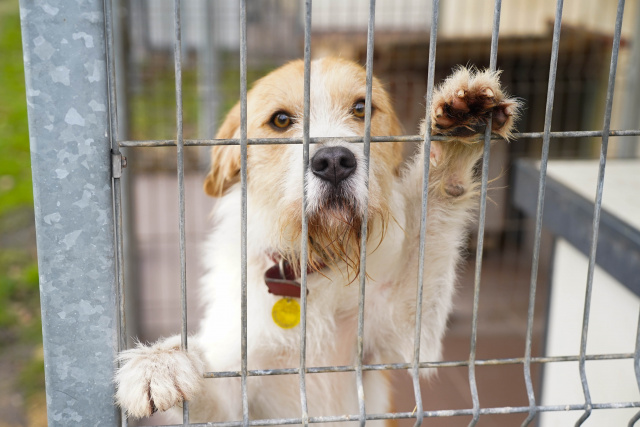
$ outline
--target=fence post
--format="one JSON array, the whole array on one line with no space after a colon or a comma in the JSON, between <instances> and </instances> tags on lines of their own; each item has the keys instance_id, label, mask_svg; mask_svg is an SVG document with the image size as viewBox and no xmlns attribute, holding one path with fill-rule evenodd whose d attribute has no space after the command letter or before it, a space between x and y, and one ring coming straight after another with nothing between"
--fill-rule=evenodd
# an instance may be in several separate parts
<instances>
[{"instance_id":1,"label":"fence post","mask_svg":"<svg viewBox=\"0 0 640 427\"><path fill-rule=\"evenodd\" d=\"M114 232L106 66L104 10L103 0L20 0L34 194L44 346L48 426L114 426L118 424L117 412L113 404L114 385L112 381L117 342L116 284L114 248Z\"/></svg>"}]
</instances>

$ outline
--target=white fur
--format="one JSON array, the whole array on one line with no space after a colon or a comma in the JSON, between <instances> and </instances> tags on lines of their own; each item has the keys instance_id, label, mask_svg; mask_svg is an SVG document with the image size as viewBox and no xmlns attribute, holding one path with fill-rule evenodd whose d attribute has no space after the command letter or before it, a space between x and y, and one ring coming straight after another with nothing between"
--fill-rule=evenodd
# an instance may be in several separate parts
<instances>
[{"instance_id":1,"label":"white fur","mask_svg":"<svg viewBox=\"0 0 640 427\"><path fill-rule=\"evenodd\" d=\"M241 312L240 187L236 184L218 201L214 214L215 227L204 250L204 262L208 270L202 279L202 297L205 309L200 331L189 339L189 353L178 352L176 336L150 347L140 346L123 354L120 360L126 362L117 375L118 388L117 401L131 416L138 417L149 413L149 395L145 386L150 380L155 405L162 409L179 403L184 396L191 398L191 421L240 420L242 416L239 378L200 380L194 372L213 371L238 371L240 367ZM384 240L370 238L366 263L369 278L366 283L364 347L365 364L411 362L413 357L423 166L422 152L410 161L402 177L394 177L393 190L388 203L391 216ZM271 320L271 308L280 297L268 293L263 274L273 263L268 252L279 243L278 209L268 209L249 193L248 204L248 300L248 369L290 368L299 366L299 326L286 331ZM439 360L441 353L441 342L450 310L459 255L474 198L452 200L435 189L429 189L420 356L421 361ZM307 336L307 366L354 365L357 357L356 336L358 308L358 280L350 284L342 268L338 267L308 275ZM249 409L252 419L300 417L299 379L295 374L269 377L249 377L248 382ZM307 374L309 416L358 414L355 373ZM323 90L322 75L315 64L312 70L311 136L352 136L356 134L344 113L334 108L329 94ZM390 387L384 373L369 371L364 373L367 413L380 413L390 411ZM287 149L290 167L284 182L284 206L301 198L302 148L291 144ZM337 143L353 151L358 161L357 173L348 178L350 191L361 207L365 199L362 144ZM309 178L309 210L319 209L325 183L310 173ZM370 186L374 192L380 185L372 172ZM422 370L427 375L433 370Z\"/></svg>"}]
</instances>

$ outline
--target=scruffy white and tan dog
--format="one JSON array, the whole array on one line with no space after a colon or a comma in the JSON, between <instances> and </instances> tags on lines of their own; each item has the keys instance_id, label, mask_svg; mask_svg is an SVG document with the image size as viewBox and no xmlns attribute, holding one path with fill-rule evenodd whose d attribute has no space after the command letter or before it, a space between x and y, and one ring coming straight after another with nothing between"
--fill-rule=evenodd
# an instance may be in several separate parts
<instances>
[{"instance_id":1,"label":"scruffy white and tan dog","mask_svg":"<svg viewBox=\"0 0 640 427\"><path fill-rule=\"evenodd\" d=\"M180 350L180 337L172 337L149 346L140 345L119 355L122 366L117 373L117 403L133 418L180 406L183 398L189 400L192 421L241 420L242 404L239 378L203 379L204 371L240 371L241 323L240 147L220 146L212 148L212 168L203 187L208 194L219 198L214 211L215 225L203 258L208 271L202 280L205 309L200 331L189 339L188 353ZM493 112L492 131L508 139L520 105L501 90L498 73L460 68L435 90L430 110L433 133L451 136L442 142L432 141L428 207L420 361L434 361L440 357L442 339L451 304L456 272L477 192L472 170L482 153L480 140L489 117ZM338 141L311 145L308 179L309 257L308 261L307 366L352 365L356 364L360 230L366 194L364 145ZM278 278L295 279L300 275L292 266L300 266L302 175L302 145L255 145L248 147L248 369L290 368L299 366L298 290L292 282L279 283ZM423 168L422 152L403 166L400 143L372 143L369 182L364 345L364 364L412 362L413 349ZM342 59L324 58L311 62L310 136L350 137L364 135L365 71L359 65ZM302 137L303 63L295 60L259 80L248 94L248 137ZM248 378L249 411L252 419L300 417L299 379L295 374ZM309 416L358 414L355 373L307 374ZM399 135L403 131L381 82L373 80L371 131L372 136ZM389 379L383 372L365 371L363 376L367 413L380 413L392 410ZM238 104L230 112L216 137L239 138L240 116Z\"/></svg>"}]
</instances>

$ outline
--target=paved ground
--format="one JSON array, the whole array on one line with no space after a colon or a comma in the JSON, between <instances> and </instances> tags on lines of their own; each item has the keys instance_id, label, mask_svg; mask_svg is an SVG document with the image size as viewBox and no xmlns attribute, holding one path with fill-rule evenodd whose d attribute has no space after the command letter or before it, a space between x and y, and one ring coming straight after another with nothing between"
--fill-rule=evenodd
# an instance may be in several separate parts
<instances>
[{"instance_id":1,"label":"paved ground","mask_svg":"<svg viewBox=\"0 0 640 427\"><path fill-rule=\"evenodd\" d=\"M143 176L135 182L135 226L138 251L136 263L140 279L138 283L139 316L137 320L141 338L150 341L179 332L179 289L177 235L177 193L174 174L168 175ZM477 359L519 357L524 356L530 267L530 255L520 252L514 244L506 244L505 250L486 249L481 284L477 350ZM197 248L209 227L207 219L213 202L202 193L200 176L187 176L185 181L187 213L187 248L189 307L189 319L197 319L197 279L200 274ZM522 365L480 366L476 368L479 398L482 407L528 406ZM475 256L471 253L463 270L448 333L444 343L444 360L463 360L469 358ZM468 369L464 367L440 369L437 378L421 385L425 410L472 408L472 403L468 379ZM415 405L411 380L405 372L393 372L394 385L397 391L395 404L398 411L412 411ZM540 286L537 298L533 353L539 355L544 324L546 286ZM481 416L479 426L511 426L520 424L524 415ZM427 426L436 427L467 425L470 417L456 417L443 419L429 419ZM144 424L161 423L161 417L155 417ZM414 425L410 419L399 422L402 427ZM539 274L540 278L546 279L547 275L543 265ZM533 377L536 384L540 372L534 367ZM197 324L192 320L189 324L192 331Z\"/></svg>"},{"instance_id":2,"label":"paved ground","mask_svg":"<svg viewBox=\"0 0 640 427\"><path fill-rule=\"evenodd\" d=\"M484 261L479 304L477 351L477 360L497 358L523 357L525 350L525 340L530 268L514 251L509 255L497 252L488 254ZM476 366L479 399L482 407L528 406L522 364L497 366ZM459 292L455 300L455 309L450 319L450 328L444 340L444 360L464 360L469 358L473 296L473 276L474 258L468 262L460 284ZM452 409L467 409L473 407L466 367L441 368L435 380L421 383L425 410ZM545 312L546 289L539 289L536 307L536 320L534 324L533 355L540 354ZM395 403L398 411L411 411L415 405L410 381L407 376L395 374L395 383L400 395ZM519 425L525 417L519 414L507 415L482 416L477 426L509 427ZM466 426L471 418L467 417L429 419L428 427ZM532 376L535 385L539 383L539 368L534 365ZM413 425L412 421L406 420L399 424L405 427Z\"/></svg>"}]
</instances>

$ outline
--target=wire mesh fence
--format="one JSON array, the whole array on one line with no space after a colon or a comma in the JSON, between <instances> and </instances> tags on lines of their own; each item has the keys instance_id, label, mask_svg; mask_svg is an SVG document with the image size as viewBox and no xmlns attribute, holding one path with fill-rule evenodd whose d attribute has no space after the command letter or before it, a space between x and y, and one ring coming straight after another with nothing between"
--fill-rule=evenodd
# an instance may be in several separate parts
<instances>
[{"instance_id":1,"label":"wire mesh fence","mask_svg":"<svg viewBox=\"0 0 640 427\"><path fill-rule=\"evenodd\" d=\"M130 110L129 128L124 133L117 120L123 115L117 109L117 35L114 33L112 2L104 1L107 91L106 97L113 183L114 223L118 304L118 351L127 348L128 336L132 335L125 322L125 241L122 208L122 177L123 157L120 148L137 149L135 156L131 156L129 168L136 169L131 159L139 159L144 164L144 154L148 147L176 147L175 160L177 161L179 266L182 349L188 349L188 324L187 323L186 207L185 207L185 164L194 165L198 161L186 157L188 146L239 145L241 148L242 211L242 363L239 371L205 372L206 381L216 381L217 378L241 378L242 419L191 425L216 425L217 426L300 424L357 421L363 426L367 420L415 420L416 425L422 425L424 418L470 417L469 425L476 425L485 415L521 414L522 425L531 425L543 412L575 411L576 425L583 425L593 411L640 407L640 400L596 402L591 397L586 363L605 360L631 360L640 386L640 334L633 353L587 354L589 323L604 179L610 137L631 137L640 135L640 129L611 130L625 0L619 0L614 18L615 26L608 48L602 48L601 38L594 42L592 34L564 47L562 41L567 31L570 38L576 34L563 28L563 0L556 1L550 51L543 80L547 83L544 113L541 117L529 117L523 126L533 131L515 134L514 153L527 140L542 140L538 146L541 152L523 356L478 359L476 349L492 140L489 125L484 140L484 154L480 173L481 192L474 267L470 344L468 358L463 360L426 361L419 359L420 315L417 316L414 333L415 356L411 363L369 365L363 362L363 340L366 257L364 243L359 281L358 355L356 364L347 366L306 366L306 268L302 268L301 291L300 366L289 369L249 370L247 365L247 145L302 144L304 178L309 162L309 145L330 141L331 138L311 138L309 132L310 85L310 62L313 48L321 51L336 26L367 35L356 50L356 57L363 52L367 71L365 132L363 137L347 138L346 141L363 143L368 157L370 143L402 141L408 144L425 144L422 222L420 228L421 254L424 252L425 233L429 226L426 220L430 141L443 138L427 135L371 137L371 81L376 62L373 36L394 27L394 22L407 22L406 15L379 18L387 2L370 0L365 13L359 4L353 17L366 13L366 19L345 20L343 24L324 18L332 9L324 5L318 9L308 0L285 9L282 2L238 2L236 10L221 2L211 10L211 2L198 2L208 15L225 15L240 37L228 35L215 39L219 45L231 46L238 42L238 86L241 106L241 139L212 140L213 129L190 121L195 114L184 114L186 108L196 108L194 99L185 100L183 85L190 82L190 53L201 46L210 46L212 35L206 31L187 30L182 25L186 1L163 2L161 7L173 9L173 34L156 28L169 26L165 17L151 23L139 46L132 45L129 55L147 60L152 53L169 49L173 54L175 124L151 136L135 122L139 111ZM536 295L538 290L547 166L550 156L588 156L593 137L600 139L600 167L593 217L579 355L533 356ZM252 46L247 37L251 22L259 21L275 10L290 19L292 31L276 39L289 41L279 61L297 52L290 40L290 33L302 36L305 64L303 138L270 139L247 138L247 87L252 63L254 73L268 67L252 61L249 50L263 51L263 57L272 59L277 53L258 44ZM610 66L605 74L607 83L601 110L603 118L601 130L582 130L580 125L592 117L584 111L567 121L566 112L590 94L573 88L558 92L558 85L571 86L571 82L559 80L560 72L570 73L574 63L562 54L573 49L589 52L583 59L586 64L601 60L610 50ZM447 38L445 30L443 40L440 24L446 28L451 18L449 7L435 0L430 5L420 3L421 9L431 12L412 17L412 40L417 36L428 40L428 60L417 69L424 73L422 81L402 88L399 79L393 83L390 91L427 93L427 106L430 100L438 73L435 48L445 46L445 56L458 57L452 47L456 39ZM247 378L256 376L299 375L301 417L284 419L250 419ZM336 416L308 416L305 375L354 371L358 388L359 413ZM363 371L404 370L411 374L415 411L369 414L364 406ZM424 410L419 371L426 368L466 368L472 408ZM476 379L476 367L521 365L529 405L483 407ZM578 362L584 403L542 404L531 367L552 363ZM501 0L494 1L487 66L494 71L502 62L511 60L523 69L526 65L517 56L500 56L498 43L503 12ZM206 92L204 106L197 114L208 115L202 121L214 124L226 109L224 97L214 90ZM157 13L146 1L128 6L137 13ZM535 90L519 94L518 87L540 85L539 78L513 84L516 95L534 94ZM425 268L421 263L416 313L422 313L422 271ZM321 42L315 46L312 18L317 15ZM183 424L189 424L189 407L186 401L183 406ZM380 60L385 71L392 67L393 59ZM418 113L407 110L408 122L417 120ZM306 240L302 239L301 258L306 260ZM145 91L137 102L145 109ZM307 232L307 218L303 216L302 234ZM366 242L367 224L362 224L363 242ZM209 69L219 80L221 71ZM591 76L580 76L585 86ZM640 415L635 415L628 422L633 425ZM216 55L236 56L219 50ZM220 57L208 58L210 66ZM570 104L565 108L557 108L558 103ZM307 191L304 191L303 206L307 203ZM413 2L402 3L409 10ZM128 425L124 414L120 423ZM509 42L500 45L513 48ZM510 22L507 31L514 31ZM175 131L175 137L166 134Z\"/></svg>"}]
</instances>

